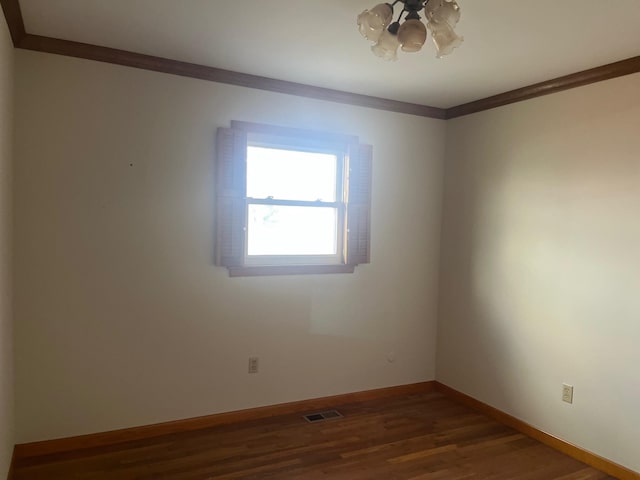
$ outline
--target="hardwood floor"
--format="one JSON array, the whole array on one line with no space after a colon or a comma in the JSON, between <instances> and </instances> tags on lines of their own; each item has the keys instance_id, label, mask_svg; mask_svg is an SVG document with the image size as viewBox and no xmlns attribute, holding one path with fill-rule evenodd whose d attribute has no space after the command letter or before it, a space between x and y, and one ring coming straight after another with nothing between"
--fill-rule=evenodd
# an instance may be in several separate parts
<instances>
[{"instance_id":1,"label":"hardwood floor","mask_svg":"<svg viewBox=\"0 0 640 480\"><path fill-rule=\"evenodd\" d=\"M612 478L436 393L335 406L345 417L309 424L298 415L289 415L102 448L21 460L15 464L14 480L70 480L101 479L118 480L147 479L177 480L230 479L309 480L321 479L342 480L484 480L599 480Z\"/></svg>"}]
</instances>

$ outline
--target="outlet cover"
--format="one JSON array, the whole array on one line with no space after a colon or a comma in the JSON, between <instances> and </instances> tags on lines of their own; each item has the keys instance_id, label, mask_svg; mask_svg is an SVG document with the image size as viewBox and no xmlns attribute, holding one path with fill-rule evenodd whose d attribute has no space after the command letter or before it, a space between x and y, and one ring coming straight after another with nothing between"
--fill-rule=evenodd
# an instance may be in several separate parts
<instances>
[{"instance_id":1,"label":"outlet cover","mask_svg":"<svg viewBox=\"0 0 640 480\"><path fill-rule=\"evenodd\" d=\"M562 400L567 403L572 404L573 402L573 392L574 388L572 385L564 384L563 385L562 396Z\"/></svg>"},{"instance_id":2,"label":"outlet cover","mask_svg":"<svg viewBox=\"0 0 640 480\"><path fill-rule=\"evenodd\" d=\"M249 374L253 374L258 373L259 361L258 357L251 357L249 358L248 367L248 372Z\"/></svg>"}]
</instances>

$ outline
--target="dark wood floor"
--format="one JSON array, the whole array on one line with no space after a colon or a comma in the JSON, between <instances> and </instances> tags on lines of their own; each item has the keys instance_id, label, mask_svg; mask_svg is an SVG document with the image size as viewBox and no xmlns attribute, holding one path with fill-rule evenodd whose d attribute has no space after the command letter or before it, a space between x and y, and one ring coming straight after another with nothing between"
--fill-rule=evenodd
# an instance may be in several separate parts
<instances>
[{"instance_id":1,"label":"dark wood floor","mask_svg":"<svg viewBox=\"0 0 640 480\"><path fill-rule=\"evenodd\" d=\"M41 480L103 479L116 480L145 479L179 480L230 479L311 480L317 479L348 480L374 479L379 480L478 480L482 479L501 480L591 480L612 478L553 450L519 433L436 393L337 406L345 418L309 424L297 414L130 443L114 447L89 450L80 453L59 455L20 461L15 467L15 480Z\"/></svg>"}]
</instances>

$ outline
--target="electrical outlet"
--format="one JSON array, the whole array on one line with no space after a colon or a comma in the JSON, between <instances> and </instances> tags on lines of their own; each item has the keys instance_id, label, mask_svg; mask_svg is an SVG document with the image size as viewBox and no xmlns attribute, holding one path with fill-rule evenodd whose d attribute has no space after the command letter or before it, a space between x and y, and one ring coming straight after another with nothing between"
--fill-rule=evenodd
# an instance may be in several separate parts
<instances>
[{"instance_id":1,"label":"electrical outlet","mask_svg":"<svg viewBox=\"0 0 640 480\"><path fill-rule=\"evenodd\" d=\"M249 358L248 367L248 372L249 374L253 374L258 373L259 361L258 357L251 357Z\"/></svg>"},{"instance_id":2,"label":"electrical outlet","mask_svg":"<svg viewBox=\"0 0 640 480\"><path fill-rule=\"evenodd\" d=\"M574 387L570 385L566 384L563 384L562 395L562 400L567 403L572 404L573 402L573 393Z\"/></svg>"}]
</instances>

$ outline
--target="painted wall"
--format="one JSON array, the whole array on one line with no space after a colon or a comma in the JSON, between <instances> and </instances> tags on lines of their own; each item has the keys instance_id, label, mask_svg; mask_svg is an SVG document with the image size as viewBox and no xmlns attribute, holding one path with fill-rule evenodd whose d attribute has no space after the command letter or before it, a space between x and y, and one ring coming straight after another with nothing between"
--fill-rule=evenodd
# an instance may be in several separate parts
<instances>
[{"instance_id":1,"label":"painted wall","mask_svg":"<svg viewBox=\"0 0 640 480\"><path fill-rule=\"evenodd\" d=\"M640 472L640 242L640 74L637 74L457 119L448 123L442 245L437 374L438 380L513 415L545 431ZM561 401L562 382L575 386L575 398L572 406Z\"/></svg>"},{"instance_id":2,"label":"painted wall","mask_svg":"<svg viewBox=\"0 0 640 480\"><path fill-rule=\"evenodd\" d=\"M295 97L21 50L16 55L15 292L17 441L24 442L88 433L297 400L434 379L440 223L445 122ZM213 139L217 127L226 126L234 119L349 133L374 146L372 264L357 267L355 274L229 279L226 269L213 267ZM248 356L260 356L260 374L247 375ZM386 358L391 351L397 356L393 364Z\"/></svg>"},{"instance_id":3,"label":"painted wall","mask_svg":"<svg viewBox=\"0 0 640 480\"><path fill-rule=\"evenodd\" d=\"M14 399L13 370L12 294L12 255L11 248L12 226L12 138L14 56L13 47L5 20L2 16L0 20L0 478L5 478L10 464L14 441L14 416L13 403Z\"/></svg>"}]
</instances>

